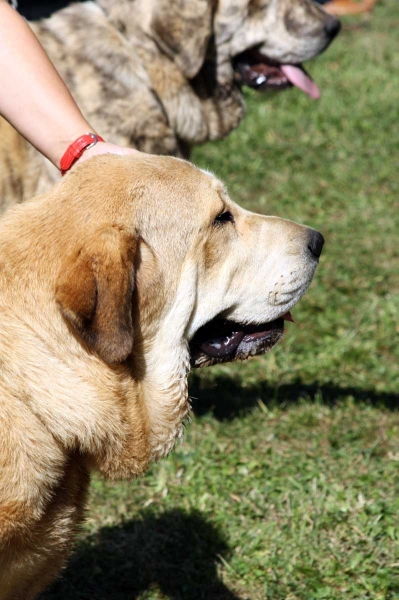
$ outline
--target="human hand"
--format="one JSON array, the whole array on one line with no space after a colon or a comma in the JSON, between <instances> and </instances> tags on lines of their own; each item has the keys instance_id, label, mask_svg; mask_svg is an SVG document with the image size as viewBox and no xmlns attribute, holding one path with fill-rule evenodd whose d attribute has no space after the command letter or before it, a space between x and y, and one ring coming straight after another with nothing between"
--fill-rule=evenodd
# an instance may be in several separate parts
<instances>
[{"instance_id":1,"label":"human hand","mask_svg":"<svg viewBox=\"0 0 399 600\"><path fill-rule=\"evenodd\" d=\"M120 146L106 142L98 142L93 146L84 151L82 155L75 161L71 168L71 169L85 161L93 156L110 153L111 154L123 155L142 154L137 150Z\"/></svg>"}]
</instances>

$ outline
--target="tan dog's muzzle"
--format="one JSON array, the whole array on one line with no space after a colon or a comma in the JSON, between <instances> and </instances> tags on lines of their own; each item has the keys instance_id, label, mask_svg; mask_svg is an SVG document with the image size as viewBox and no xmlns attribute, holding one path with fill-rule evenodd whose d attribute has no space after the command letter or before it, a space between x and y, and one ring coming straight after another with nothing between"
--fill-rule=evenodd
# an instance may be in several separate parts
<instances>
[{"instance_id":1,"label":"tan dog's muzzle","mask_svg":"<svg viewBox=\"0 0 399 600\"><path fill-rule=\"evenodd\" d=\"M286 252L293 257L298 255L302 264L298 267L293 260L294 271L289 271L290 278L285 276L286 266L291 261L282 260L282 272L275 275L275 284L267 295L267 303L280 312L285 309L284 303L287 302L287 310L274 319L269 321L259 323L257 319L252 323L234 319L234 314L226 316L226 311L212 319L198 330L190 342L190 348L191 366L195 368L209 366L220 363L241 360L245 360L251 356L264 354L270 351L283 337L285 321L294 321L289 310L297 301L310 282L322 251L324 240L323 236L316 230L290 224L291 227L298 227L301 231L300 236L295 236ZM254 297L255 293L248 280L247 289L248 297ZM273 219L276 224L281 223L285 224L283 220ZM266 310L265 306L260 306L259 314ZM262 286L259 284L259 294L262 295ZM261 297L259 305L265 304Z\"/></svg>"}]
</instances>

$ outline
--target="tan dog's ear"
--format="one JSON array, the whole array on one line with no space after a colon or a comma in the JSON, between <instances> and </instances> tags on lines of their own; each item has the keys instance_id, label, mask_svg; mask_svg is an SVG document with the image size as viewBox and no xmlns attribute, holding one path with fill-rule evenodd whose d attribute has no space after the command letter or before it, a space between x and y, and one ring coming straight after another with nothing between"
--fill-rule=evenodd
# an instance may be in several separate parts
<instances>
[{"instance_id":1,"label":"tan dog's ear","mask_svg":"<svg viewBox=\"0 0 399 600\"><path fill-rule=\"evenodd\" d=\"M180 0L172 3L167 0L162 3L157 4L157 8L151 22L152 34L159 45L183 72L186 77L190 79L196 76L204 62L207 46L211 32L212 6L211 0Z\"/></svg>"},{"instance_id":2,"label":"tan dog's ear","mask_svg":"<svg viewBox=\"0 0 399 600\"><path fill-rule=\"evenodd\" d=\"M56 299L65 318L77 331L90 347L94 349L106 363L117 363L123 361L130 354L133 344L132 303L132 295L134 283L133 265L136 247L136 240L125 232L110 226L99 231L85 244L63 265L57 282Z\"/></svg>"}]
</instances>

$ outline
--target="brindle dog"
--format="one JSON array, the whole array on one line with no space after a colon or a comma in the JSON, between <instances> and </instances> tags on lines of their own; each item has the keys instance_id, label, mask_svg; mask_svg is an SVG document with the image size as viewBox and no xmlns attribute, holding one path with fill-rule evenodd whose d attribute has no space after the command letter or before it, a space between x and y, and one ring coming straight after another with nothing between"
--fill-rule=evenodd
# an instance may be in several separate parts
<instances>
[{"instance_id":1,"label":"brindle dog","mask_svg":"<svg viewBox=\"0 0 399 600\"><path fill-rule=\"evenodd\" d=\"M52 17L32 24L33 29L71 91L87 119L107 141L136 148L149 153L187 156L192 145L225 137L241 122L245 108L242 86L247 85L262 90L279 90L295 85L315 99L318 95L318 88L301 67L301 63L316 56L326 49L339 30L339 21L310 0L98 0L94 2L76 3L55 13ZM45 191L60 177L58 171L22 140L3 120L0 124L0 193L2 208Z\"/></svg>"}]
</instances>

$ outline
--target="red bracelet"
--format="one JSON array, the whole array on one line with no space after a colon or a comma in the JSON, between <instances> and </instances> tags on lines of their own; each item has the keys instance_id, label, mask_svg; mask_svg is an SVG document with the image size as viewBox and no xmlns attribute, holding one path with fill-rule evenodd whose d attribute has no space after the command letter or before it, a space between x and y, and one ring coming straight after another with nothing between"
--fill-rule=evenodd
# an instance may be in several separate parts
<instances>
[{"instance_id":1,"label":"red bracelet","mask_svg":"<svg viewBox=\"0 0 399 600\"><path fill-rule=\"evenodd\" d=\"M60 162L60 166L61 174L64 175L68 171L78 158L80 158L84 151L92 147L98 143L96 142L104 142L103 138L95 134L89 132L81 136L70 145L67 149Z\"/></svg>"}]
</instances>

